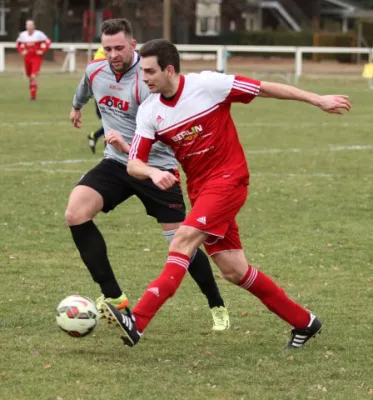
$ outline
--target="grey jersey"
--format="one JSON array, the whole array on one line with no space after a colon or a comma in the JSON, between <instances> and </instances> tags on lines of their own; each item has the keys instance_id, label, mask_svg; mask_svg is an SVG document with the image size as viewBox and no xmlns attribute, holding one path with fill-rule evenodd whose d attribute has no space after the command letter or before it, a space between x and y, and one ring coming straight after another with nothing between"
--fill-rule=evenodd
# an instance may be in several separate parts
<instances>
[{"instance_id":1,"label":"grey jersey","mask_svg":"<svg viewBox=\"0 0 373 400\"><path fill-rule=\"evenodd\" d=\"M139 67L139 57L136 52L133 66L121 76L117 76L112 70L106 60L99 60L91 62L87 67L85 73L78 86L73 101L73 108L80 109L88 102L91 97L94 97L96 101L102 116L102 122L105 133L112 129L120 132L125 141L130 144L133 138L136 128L136 117L139 106L149 95L148 89L141 79L141 71ZM172 150L161 142L158 142L153 145L148 164L161 169L173 169L177 167L177 163ZM125 164L128 162L128 155L117 151L112 145L107 145L104 154L106 158L114 159Z\"/></svg>"}]
</instances>

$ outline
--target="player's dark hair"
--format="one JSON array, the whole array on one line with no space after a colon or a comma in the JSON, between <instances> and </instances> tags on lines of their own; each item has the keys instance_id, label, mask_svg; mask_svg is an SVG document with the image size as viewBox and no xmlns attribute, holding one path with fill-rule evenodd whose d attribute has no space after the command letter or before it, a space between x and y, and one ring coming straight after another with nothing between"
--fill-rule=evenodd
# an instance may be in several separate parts
<instances>
[{"instance_id":1,"label":"player's dark hair","mask_svg":"<svg viewBox=\"0 0 373 400\"><path fill-rule=\"evenodd\" d=\"M128 36L132 37L133 33L131 24L127 19L123 18L118 18L114 19L109 19L104 21L101 25L101 34L109 35L114 35L120 32L122 32L127 36Z\"/></svg>"},{"instance_id":2,"label":"player's dark hair","mask_svg":"<svg viewBox=\"0 0 373 400\"><path fill-rule=\"evenodd\" d=\"M147 42L141 47L139 53L141 57L149 57L153 56L157 57L157 62L163 72L167 66L172 65L174 68L176 73L180 73L180 56L178 51L175 45L168 41L163 39L155 39Z\"/></svg>"}]
</instances>

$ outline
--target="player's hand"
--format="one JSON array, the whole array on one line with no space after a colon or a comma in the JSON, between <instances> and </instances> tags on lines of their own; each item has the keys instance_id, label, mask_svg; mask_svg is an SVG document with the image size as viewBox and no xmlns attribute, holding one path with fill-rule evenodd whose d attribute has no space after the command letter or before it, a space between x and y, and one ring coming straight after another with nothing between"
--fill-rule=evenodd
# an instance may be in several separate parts
<instances>
[{"instance_id":1,"label":"player's hand","mask_svg":"<svg viewBox=\"0 0 373 400\"><path fill-rule=\"evenodd\" d=\"M156 186L163 190L166 190L172 187L179 180L173 174L167 171L162 171L158 169L154 168L150 174L149 175L150 178Z\"/></svg>"},{"instance_id":2,"label":"player's hand","mask_svg":"<svg viewBox=\"0 0 373 400\"><path fill-rule=\"evenodd\" d=\"M105 136L104 141L108 144L112 145L114 147L119 151L125 154L128 154L130 149L130 145L124 140L120 133L112 129L108 131L108 132Z\"/></svg>"},{"instance_id":3,"label":"player's hand","mask_svg":"<svg viewBox=\"0 0 373 400\"><path fill-rule=\"evenodd\" d=\"M37 50L36 53L38 55L43 55L43 51L41 50Z\"/></svg>"},{"instance_id":4,"label":"player's hand","mask_svg":"<svg viewBox=\"0 0 373 400\"><path fill-rule=\"evenodd\" d=\"M320 100L318 104L318 107L322 110L328 113L334 114L338 114L343 115L345 111L349 111L351 109L351 105L349 101L349 97L344 95L326 95L324 96L320 96Z\"/></svg>"},{"instance_id":5,"label":"player's hand","mask_svg":"<svg viewBox=\"0 0 373 400\"><path fill-rule=\"evenodd\" d=\"M82 125L81 118L82 118L82 114L81 110L77 110L73 108L72 109L70 113L70 119L73 124L74 127L80 129Z\"/></svg>"},{"instance_id":6,"label":"player's hand","mask_svg":"<svg viewBox=\"0 0 373 400\"><path fill-rule=\"evenodd\" d=\"M21 53L22 57L23 56L27 55L27 50L23 50Z\"/></svg>"}]
</instances>

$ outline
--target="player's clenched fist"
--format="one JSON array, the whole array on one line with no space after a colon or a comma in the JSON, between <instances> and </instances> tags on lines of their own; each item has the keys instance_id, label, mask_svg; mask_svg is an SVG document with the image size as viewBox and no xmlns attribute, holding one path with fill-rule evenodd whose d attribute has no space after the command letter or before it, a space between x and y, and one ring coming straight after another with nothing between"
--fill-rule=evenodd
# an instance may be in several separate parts
<instances>
[{"instance_id":1,"label":"player's clenched fist","mask_svg":"<svg viewBox=\"0 0 373 400\"><path fill-rule=\"evenodd\" d=\"M119 151L125 154L129 154L130 147L128 143L126 143L126 142L119 132L116 131L112 129L108 131L108 132L105 136L105 137L104 141L108 144L112 145L114 147Z\"/></svg>"},{"instance_id":2,"label":"player's clenched fist","mask_svg":"<svg viewBox=\"0 0 373 400\"><path fill-rule=\"evenodd\" d=\"M163 190L166 190L172 187L179 180L173 174L167 171L162 171L158 169L154 168L150 174L149 175L150 178L156 186Z\"/></svg>"}]
</instances>

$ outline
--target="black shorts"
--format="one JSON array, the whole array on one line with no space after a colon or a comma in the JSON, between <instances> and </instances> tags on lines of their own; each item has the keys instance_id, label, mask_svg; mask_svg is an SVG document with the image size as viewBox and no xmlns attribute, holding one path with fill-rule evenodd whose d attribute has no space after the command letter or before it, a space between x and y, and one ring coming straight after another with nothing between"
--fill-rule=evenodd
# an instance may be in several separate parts
<instances>
[{"instance_id":1,"label":"black shorts","mask_svg":"<svg viewBox=\"0 0 373 400\"><path fill-rule=\"evenodd\" d=\"M185 205L181 188L179 184L175 184L169 189L165 191L158 188L150 179L144 180L139 180L128 175L126 165L112 159L103 159L97 166L92 169L81 178L77 185L83 185L91 188L100 193L104 201L103 212L107 213L129 198L134 195L138 197L145 207L148 215L156 218L159 223L171 223L182 222L185 218Z\"/></svg>"}]
</instances>

